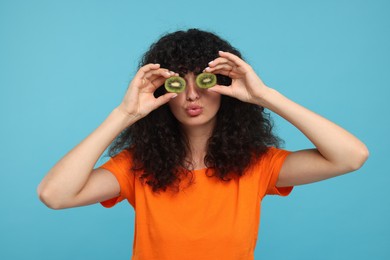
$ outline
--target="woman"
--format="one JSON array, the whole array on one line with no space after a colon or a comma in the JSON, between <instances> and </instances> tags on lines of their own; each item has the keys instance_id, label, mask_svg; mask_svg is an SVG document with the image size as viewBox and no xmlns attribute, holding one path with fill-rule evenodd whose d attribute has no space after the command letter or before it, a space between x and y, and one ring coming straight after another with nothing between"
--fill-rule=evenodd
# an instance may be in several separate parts
<instances>
[{"instance_id":1,"label":"woman","mask_svg":"<svg viewBox=\"0 0 390 260\"><path fill-rule=\"evenodd\" d=\"M288 99L277 91L265 85L255 72L241 57L240 53L227 42L212 33L192 29L167 34L153 44L144 56L137 73L131 82L122 102L96 130L60 160L50 171L38 187L39 198L50 208L59 209L82 206L100 202L104 207L111 207L126 198L136 211L133 259L253 259L259 225L261 199L268 194L288 195L294 186L325 180L360 168L369 156L365 145L351 134L337 125ZM269 109L284 118L306 135L316 148L292 152L277 148L279 139L273 134L270 120L263 108ZM184 78L187 85L183 93L167 93L162 86L167 79L178 75ZM200 89L196 83L196 76L203 72L217 74L219 84L209 89ZM111 159L99 168L92 168L109 144Z\"/></svg>"}]
</instances>

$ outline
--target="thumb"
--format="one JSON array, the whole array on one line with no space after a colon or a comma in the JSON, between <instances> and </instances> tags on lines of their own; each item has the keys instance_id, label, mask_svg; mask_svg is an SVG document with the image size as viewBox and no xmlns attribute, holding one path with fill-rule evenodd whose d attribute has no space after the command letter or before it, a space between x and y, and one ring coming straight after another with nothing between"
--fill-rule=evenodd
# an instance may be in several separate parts
<instances>
[{"instance_id":1,"label":"thumb","mask_svg":"<svg viewBox=\"0 0 390 260\"><path fill-rule=\"evenodd\" d=\"M233 94L230 86L219 85L215 85L215 86L208 89L206 90L210 91L215 92L220 94L229 96L233 97Z\"/></svg>"},{"instance_id":2,"label":"thumb","mask_svg":"<svg viewBox=\"0 0 390 260\"><path fill-rule=\"evenodd\" d=\"M157 107L159 107L164 104L168 102L169 102L170 99L174 98L179 94L175 93L167 93L157 98L155 103Z\"/></svg>"}]
</instances>

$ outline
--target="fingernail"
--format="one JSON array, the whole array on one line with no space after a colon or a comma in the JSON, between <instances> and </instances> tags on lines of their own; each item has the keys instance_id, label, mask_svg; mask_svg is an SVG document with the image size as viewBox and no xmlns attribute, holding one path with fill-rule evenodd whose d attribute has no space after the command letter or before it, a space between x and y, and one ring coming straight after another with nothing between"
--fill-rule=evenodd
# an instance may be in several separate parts
<instances>
[{"instance_id":1,"label":"fingernail","mask_svg":"<svg viewBox=\"0 0 390 260\"><path fill-rule=\"evenodd\" d=\"M205 68L205 72L206 71L210 70L210 67Z\"/></svg>"},{"instance_id":2,"label":"fingernail","mask_svg":"<svg viewBox=\"0 0 390 260\"><path fill-rule=\"evenodd\" d=\"M223 51L219 51L219 53L223 53Z\"/></svg>"},{"instance_id":3,"label":"fingernail","mask_svg":"<svg viewBox=\"0 0 390 260\"><path fill-rule=\"evenodd\" d=\"M211 65L214 61L211 61L207 64Z\"/></svg>"},{"instance_id":4,"label":"fingernail","mask_svg":"<svg viewBox=\"0 0 390 260\"><path fill-rule=\"evenodd\" d=\"M172 99L178 96L176 95L178 94L175 94L170 98Z\"/></svg>"}]
</instances>

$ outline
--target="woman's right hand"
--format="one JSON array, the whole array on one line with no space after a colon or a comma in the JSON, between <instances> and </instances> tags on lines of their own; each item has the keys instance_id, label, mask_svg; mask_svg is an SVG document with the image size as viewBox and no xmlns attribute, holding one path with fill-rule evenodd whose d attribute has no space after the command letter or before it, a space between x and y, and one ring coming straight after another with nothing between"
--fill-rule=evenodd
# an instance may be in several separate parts
<instances>
[{"instance_id":1,"label":"woman's right hand","mask_svg":"<svg viewBox=\"0 0 390 260\"><path fill-rule=\"evenodd\" d=\"M156 89L163 85L166 79L172 76L178 76L178 74L162 68L161 69L159 64L147 64L139 69L129 86L122 102L118 107L118 109L127 114L131 118L137 120L144 117L152 111L166 103L172 98L176 97L177 93L167 93L157 98L154 97L154 93Z\"/></svg>"}]
</instances>

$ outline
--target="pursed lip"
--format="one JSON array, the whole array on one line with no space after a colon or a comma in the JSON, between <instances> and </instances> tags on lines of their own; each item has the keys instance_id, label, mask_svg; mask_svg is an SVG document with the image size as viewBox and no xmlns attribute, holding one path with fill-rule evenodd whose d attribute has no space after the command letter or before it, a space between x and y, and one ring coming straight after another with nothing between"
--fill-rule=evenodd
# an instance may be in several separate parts
<instances>
[{"instance_id":1,"label":"pursed lip","mask_svg":"<svg viewBox=\"0 0 390 260\"><path fill-rule=\"evenodd\" d=\"M189 105L188 105L185 110L186 110L186 111L189 116L197 116L201 114L203 110L203 108L201 106L193 104Z\"/></svg>"},{"instance_id":2,"label":"pursed lip","mask_svg":"<svg viewBox=\"0 0 390 260\"><path fill-rule=\"evenodd\" d=\"M186 108L186 110L190 110L201 109L202 107L198 105L192 104L188 105Z\"/></svg>"}]
</instances>

